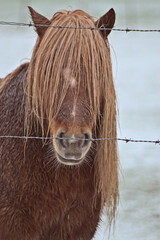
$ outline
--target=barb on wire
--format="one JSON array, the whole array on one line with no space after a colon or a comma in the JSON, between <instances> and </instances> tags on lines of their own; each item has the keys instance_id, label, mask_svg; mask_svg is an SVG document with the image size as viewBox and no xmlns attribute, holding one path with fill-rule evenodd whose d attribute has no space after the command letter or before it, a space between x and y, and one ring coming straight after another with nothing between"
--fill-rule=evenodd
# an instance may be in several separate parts
<instances>
[{"instance_id":1,"label":"barb on wire","mask_svg":"<svg viewBox=\"0 0 160 240\"><path fill-rule=\"evenodd\" d=\"M118 141L122 141L128 143L128 142L137 143L147 143L160 144L160 140L139 140L128 138L130 139L126 138L93 138L87 139L77 138L73 138L51 137L46 137L30 136L0 136L0 139L6 138L21 139L34 139L45 140L62 139L78 140L91 141Z\"/></svg>"},{"instance_id":2,"label":"barb on wire","mask_svg":"<svg viewBox=\"0 0 160 240\"><path fill-rule=\"evenodd\" d=\"M109 30L121 32L127 32L125 33L132 32L160 32L160 29L137 29L125 28L127 29L121 28L99 28L93 27L95 28L91 27L79 27L63 26L55 26L39 24L34 24L30 22L30 23L11 22L5 21L0 21L0 25L9 26L13 26L30 27L34 27L38 26L45 27L49 27L63 29L61 28L72 29L81 29L98 30Z\"/></svg>"}]
</instances>

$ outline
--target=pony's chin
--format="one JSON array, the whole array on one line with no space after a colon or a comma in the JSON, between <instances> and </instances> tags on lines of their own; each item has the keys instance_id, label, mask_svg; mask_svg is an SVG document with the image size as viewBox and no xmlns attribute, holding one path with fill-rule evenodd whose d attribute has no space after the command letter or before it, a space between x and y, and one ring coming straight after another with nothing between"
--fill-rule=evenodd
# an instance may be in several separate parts
<instances>
[{"instance_id":1,"label":"pony's chin","mask_svg":"<svg viewBox=\"0 0 160 240\"><path fill-rule=\"evenodd\" d=\"M64 165L73 166L81 164L83 160L83 158L79 159L80 160L68 159L64 158L57 153L56 152L57 160L57 161Z\"/></svg>"}]
</instances>

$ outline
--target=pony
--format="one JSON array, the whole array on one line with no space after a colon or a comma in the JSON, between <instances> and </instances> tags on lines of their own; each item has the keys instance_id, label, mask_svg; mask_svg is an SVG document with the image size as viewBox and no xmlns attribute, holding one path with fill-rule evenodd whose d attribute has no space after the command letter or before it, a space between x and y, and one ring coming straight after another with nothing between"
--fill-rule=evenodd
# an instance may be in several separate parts
<instances>
[{"instance_id":1,"label":"pony","mask_svg":"<svg viewBox=\"0 0 160 240\"><path fill-rule=\"evenodd\" d=\"M0 81L0 135L11 136L27 136L29 139L15 138L0 138L0 240L68 240L89 240L93 238L101 218L102 211L105 209L108 219L107 226L111 226L115 219L119 196L118 185L118 157L116 141L90 141L95 138L117 138L117 111L116 96L112 73L112 68L109 43L107 38L115 22L115 11L111 9L96 21L88 14L81 10L56 12L50 20L36 12L33 8L29 7L30 13L38 36L30 62L24 63ZM61 29L55 26L64 26ZM101 28L96 30L91 28Z\"/></svg>"}]
</instances>

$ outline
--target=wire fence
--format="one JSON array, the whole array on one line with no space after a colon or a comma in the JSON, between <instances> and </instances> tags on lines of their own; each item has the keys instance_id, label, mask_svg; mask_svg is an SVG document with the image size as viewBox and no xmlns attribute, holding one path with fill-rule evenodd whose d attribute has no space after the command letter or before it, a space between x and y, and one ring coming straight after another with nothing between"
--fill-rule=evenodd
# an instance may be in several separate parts
<instances>
[{"instance_id":1,"label":"wire fence","mask_svg":"<svg viewBox=\"0 0 160 240\"><path fill-rule=\"evenodd\" d=\"M6 138L19 139L30 139L45 140L49 140L58 139L63 140L61 139L66 140L75 140L90 141L94 142L95 141L122 141L127 143L131 142L132 143L146 143L159 144L160 146L160 140L140 140L128 138L90 138L86 139L80 138L75 138L71 137L73 138L61 137L46 137L30 136L0 136L0 139Z\"/></svg>"},{"instance_id":2,"label":"wire fence","mask_svg":"<svg viewBox=\"0 0 160 240\"><path fill-rule=\"evenodd\" d=\"M39 24L34 24L30 22L30 23L11 22L5 21L0 21L0 25L3 26L11 26L28 27L45 27L49 28L47 27L62 29L64 28L69 29L81 29L88 30L86 29L91 30L99 30L103 31L108 30L120 32L127 32L125 33L132 32L137 32L148 33L159 32L160 34L160 29L140 29L124 28L99 28L93 27L95 28L91 27L79 27L63 26L55 26Z\"/></svg>"},{"instance_id":3,"label":"wire fence","mask_svg":"<svg viewBox=\"0 0 160 240\"><path fill-rule=\"evenodd\" d=\"M102 31L109 30L121 32L127 32L125 33L132 32L140 32L144 33L151 32L149 33L156 32L160 32L160 29L140 29L122 28L99 28L93 27L95 28L87 27L80 27L62 26L55 26L39 24L28 23L12 22L4 21L0 21L0 25L3 26L10 26L29 27L48 27L61 29L65 28L66 29L75 29L94 30L100 30ZM91 142L98 141L120 141L128 143L130 142L133 143L146 143L159 144L160 146L160 140L145 140L139 139L141 140L136 139L126 138L91 138L87 139L77 138L71 138L53 137L46 137L28 136L0 136L0 139L8 138L13 139L31 139L48 140L59 139L78 140L93 141Z\"/></svg>"}]
</instances>

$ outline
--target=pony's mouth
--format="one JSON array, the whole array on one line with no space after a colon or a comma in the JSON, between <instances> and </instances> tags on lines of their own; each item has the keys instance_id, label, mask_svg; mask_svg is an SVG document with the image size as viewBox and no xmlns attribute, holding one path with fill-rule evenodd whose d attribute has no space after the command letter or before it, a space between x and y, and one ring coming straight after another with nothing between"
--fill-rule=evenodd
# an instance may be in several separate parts
<instances>
[{"instance_id":1,"label":"pony's mouth","mask_svg":"<svg viewBox=\"0 0 160 240\"><path fill-rule=\"evenodd\" d=\"M57 160L63 164L66 165L76 165L80 164L83 160L83 158L77 159L79 160L73 159L68 159L63 157L57 153L56 152L57 158Z\"/></svg>"}]
</instances>

